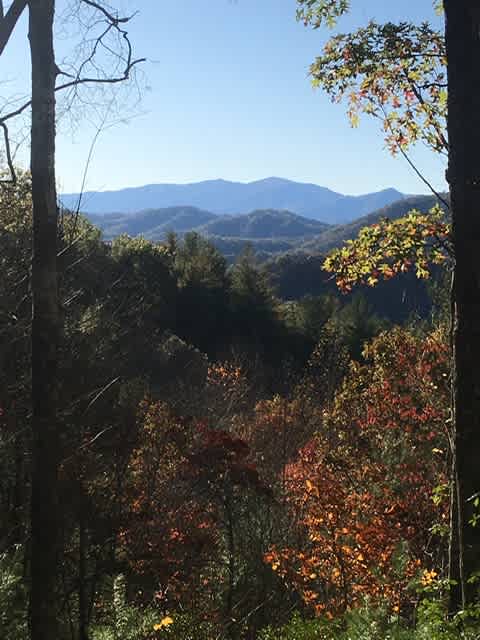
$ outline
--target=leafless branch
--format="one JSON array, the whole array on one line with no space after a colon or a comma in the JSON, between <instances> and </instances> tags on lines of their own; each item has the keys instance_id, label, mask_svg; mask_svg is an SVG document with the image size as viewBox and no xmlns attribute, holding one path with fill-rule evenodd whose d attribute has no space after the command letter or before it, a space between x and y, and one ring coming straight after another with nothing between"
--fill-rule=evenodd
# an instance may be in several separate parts
<instances>
[{"instance_id":1,"label":"leafless branch","mask_svg":"<svg viewBox=\"0 0 480 640\"><path fill-rule=\"evenodd\" d=\"M106 10L104 6L97 2L93 0L82 0L83 3L88 5L96 9L102 13L107 19L111 23L116 26L123 23L124 24L130 21L137 13L132 14L132 16L124 17L121 18L117 16L115 16L110 12Z\"/></svg>"},{"instance_id":2,"label":"leafless branch","mask_svg":"<svg viewBox=\"0 0 480 640\"><path fill-rule=\"evenodd\" d=\"M2 54L8 42L17 22L21 15L27 4L27 0L14 0L10 6L6 14L4 14L3 1L0 4L0 55Z\"/></svg>"},{"instance_id":3,"label":"leafless branch","mask_svg":"<svg viewBox=\"0 0 480 640\"><path fill-rule=\"evenodd\" d=\"M80 0L81 4L86 5L99 12L102 17L99 21L95 21L94 26L106 21L105 26L102 31L93 41L91 50L74 75L61 69L57 68L57 76L65 76L71 79L55 87L58 92L76 88L82 85L114 85L128 80L136 66L146 61L146 58L133 58L133 49L127 31L124 27L136 14L120 17L105 8L101 3L94 0ZM27 3L27 0L14 0L4 18L0 20L0 55L16 23ZM15 182L15 174L6 122L22 114L31 107L31 100L27 100L22 105L0 117L0 126L3 128L7 162L11 176L8 182ZM112 76L107 76L104 71L95 60L97 54L100 47L110 55L117 59L119 64ZM117 33L119 40L118 51L114 50L105 39L112 31ZM87 69L88 65L93 69L94 75L88 74ZM0 3L3 11L3 3Z\"/></svg>"},{"instance_id":4,"label":"leafless branch","mask_svg":"<svg viewBox=\"0 0 480 640\"><path fill-rule=\"evenodd\" d=\"M0 180L0 184L15 184L17 179L15 168L13 162L10 143L8 128L4 122L0 122L0 127L2 128L4 136L5 151L7 164L10 174L10 178Z\"/></svg>"}]
</instances>

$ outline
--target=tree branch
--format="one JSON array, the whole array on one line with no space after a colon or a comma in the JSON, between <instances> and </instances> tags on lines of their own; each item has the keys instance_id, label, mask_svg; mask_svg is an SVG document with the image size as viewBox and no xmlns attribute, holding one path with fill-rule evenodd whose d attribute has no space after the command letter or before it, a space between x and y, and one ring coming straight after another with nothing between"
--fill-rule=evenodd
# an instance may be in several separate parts
<instances>
[{"instance_id":1,"label":"tree branch","mask_svg":"<svg viewBox=\"0 0 480 640\"><path fill-rule=\"evenodd\" d=\"M0 54L1 56L8 42L17 22L21 15L27 4L27 0L14 0L6 14L4 15L3 2L0 2Z\"/></svg>"},{"instance_id":2,"label":"tree branch","mask_svg":"<svg viewBox=\"0 0 480 640\"><path fill-rule=\"evenodd\" d=\"M107 19L111 23L116 26L123 23L124 24L130 21L136 14L135 13L131 16L121 18L117 16L115 16L104 8L102 5L97 2L93 0L82 0L83 3L88 5L96 9L102 13Z\"/></svg>"},{"instance_id":3,"label":"tree branch","mask_svg":"<svg viewBox=\"0 0 480 640\"><path fill-rule=\"evenodd\" d=\"M87 83L96 84L113 84L122 82L129 79L131 70L137 65L146 61L146 58L139 58L131 62L125 70L123 75L113 78L90 78L88 77L76 79L58 86L55 90L59 91ZM0 121L1 122L6 118L2 118Z\"/></svg>"},{"instance_id":4,"label":"tree branch","mask_svg":"<svg viewBox=\"0 0 480 640\"><path fill-rule=\"evenodd\" d=\"M87 5L100 12L106 20L106 27L96 39L90 54L82 63L78 69L76 77L57 69L57 77L61 75L73 78L55 87L55 91L61 91L87 84L100 84L109 85L123 82L129 79L133 69L139 64L145 62L145 58L133 59L133 50L127 31L121 25L127 24L135 15L120 17L113 14L95 0L80 0L83 4ZM89 63L94 65L94 59L100 45L106 48L124 64L123 69L119 69L114 77L101 77L104 73L99 69L98 77L82 76L83 71ZM0 55L20 15L27 4L27 0L15 0L6 15L0 22ZM4 132L7 162L11 176L8 182L15 182L15 173L12 160L7 128L5 123L9 120L24 113L32 104L30 100L16 109L0 117L0 125ZM124 43L124 49L120 48L118 52L111 50L103 40L112 30L116 31ZM0 0L0 4L3 12L3 2Z\"/></svg>"},{"instance_id":5,"label":"tree branch","mask_svg":"<svg viewBox=\"0 0 480 640\"><path fill-rule=\"evenodd\" d=\"M397 149L402 155L418 177L419 177L438 200L443 204L447 211L450 211L450 204L433 186L421 172L414 163L404 149L400 143L396 142ZM388 119L387 114L383 106L380 106L384 116L384 120L387 124L391 133L394 133L390 123Z\"/></svg>"},{"instance_id":6,"label":"tree branch","mask_svg":"<svg viewBox=\"0 0 480 640\"><path fill-rule=\"evenodd\" d=\"M10 178L4 180L0 180L0 184L16 184L17 178L15 168L13 162L11 151L9 136L8 127L4 122L0 122L0 127L3 129L4 137L5 150L7 165L10 172Z\"/></svg>"}]
</instances>

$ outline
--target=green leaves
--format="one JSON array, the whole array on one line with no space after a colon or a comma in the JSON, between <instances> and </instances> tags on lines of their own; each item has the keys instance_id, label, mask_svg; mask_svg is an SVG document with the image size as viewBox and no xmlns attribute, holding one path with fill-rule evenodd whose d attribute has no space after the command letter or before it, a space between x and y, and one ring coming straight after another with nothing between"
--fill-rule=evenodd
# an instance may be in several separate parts
<instances>
[{"instance_id":1,"label":"green leaves","mask_svg":"<svg viewBox=\"0 0 480 640\"><path fill-rule=\"evenodd\" d=\"M347 114L353 126L357 126L360 113L367 113L381 120L388 149L394 154L419 141L423 142L436 152L446 152L448 147L446 136L447 87L446 82L446 55L443 34L426 23L416 25L408 22L379 24L372 21L366 26L348 34L336 34L326 43L322 55L316 58L310 69L313 87L323 87L334 103L347 100ZM304 3L304 8L299 10L301 19L317 28L321 25L323 20L333 20L348 9L341 2Z\"/></svg>"},{"instance_id":2,"label":"green leaves","mask_svg":"<svg viewBox=\"0 0 480 640\"><path fill-rule=\"evenodd\" d=\"M325 22L328 28L333 28L336 24L338 18L349 10L350 4L349 0L297 0L298 7L297 10L297 20L302 21L305 26L311 25L315 30Z\"/></svg>"},{"instance_id":3,"label":"green leaves","mask_svg":"<svg viewBox=\"0 0 480 640\"><path fill-rule=\"evenodd\" d=\"M445 214L438 204L427 213L423 213L413 210L403 217L393 220L383 219L378 223L362 229L355 240L350 240L341 248L335 250L327 256L323 266L325 270L335 274L337 285L344 292L350 291L355 284L366 284L374 287L380 279L387 280L399 273L414 269L418 278L429 278L431 265L439 265L444 263L451 253L449 240L450 226L445 220Z\"/></svg>"}]
</instances>

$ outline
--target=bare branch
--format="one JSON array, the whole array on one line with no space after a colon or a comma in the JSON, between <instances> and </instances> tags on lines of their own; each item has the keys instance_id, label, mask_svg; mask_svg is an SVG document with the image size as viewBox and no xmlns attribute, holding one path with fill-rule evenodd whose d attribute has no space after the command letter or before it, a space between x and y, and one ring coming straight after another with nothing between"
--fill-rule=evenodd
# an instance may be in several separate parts
<instances>
[{"instance_id":1,"label":"bare branch","mask_svg":"<svg viewBox=\"0 0 480 640\"><path fill-rule=\"evenodd\" d=\"M83 3L88 5L96 9L102 13L112 25L118 26L120 24L124 24L130 21L137 13L136 12L130 16L121 18L117 16L115 16L111 13L105 9L105 7L98 3L93 0L82 0Z\"/></svg>"},{"instance_id":2,"label":"bare branch","mask_svg":"<svg viewBox=\"0 0 480 640\"><path fill-rule=\"evenodd\" d=\"M5 150L7 165L10 172L10 178L4 180L0 180L0 184L15 184L17 179L11 151L9 135L8 128L4 122L0 122L0 127L3 129L4 137Z\"/></svg>"},{"instance_id":3,"label":"bare branch","mask_svg":"<svg viewBox=\"0 0 480 640\"><path fill-rule=\"evenodd\" d=\"M122 82L129 79L131 71L135 66L146 61L146 58L139 58L131 62L125 70L124 74L120 76L112 78L95 78L91 77L79 78L58 86L55 90L58 91L88 83L93 84L113 84ZM0 122L4 120L6 118L1 118ZM30 103L24 107L27 108Z\"/></svg>"},{"instance_id":4,"label":"bare branch","mask_svg":"<svg viewBox=\"0 0 480 640\"><path fill-rule=\"evenodd\" d=\"M0 2L1 9L0 12L0 55L2 54L8 42L17 22L21 15L27 4L27 0L14 0L6 14L4 16L3 2Z\"/></svg>"},{"instance_id":5,"label":"bare branch","mask_svg":"<svg viewBox=\"0 0 480 640\"><path fill-rule=\"evenodd\" d=\"M75 76L57 68L57 77L61 75L71 77L70 81L56 86L55 91L61 91L88 84L109 85L121 83L129 79L134 68L138 65L146 61L146 58L133 59L133 49L127 31L120 26L129 22L135 16L119 17L114 15L108 11L100 4L92 0L81 0L81 2L101 12L106 19L107 24L103 31L95 40L91 51L87 58L81 64ZM96 66L94 60L100 45L124 64L122 68L114 77L88 76L82 76L82 72L89 63L101 74L101 70ZM112 30L116 31L124 43L126 50L122 56L122 51L113 51L103 40ZM20 115L32 105L30 99L16 109L0 117L0 125L15 117ZM15 5L21 2L25 4L26 0L15 0ZM7 13L5 20L9 17Z\"/></svg>"}]
</instances>

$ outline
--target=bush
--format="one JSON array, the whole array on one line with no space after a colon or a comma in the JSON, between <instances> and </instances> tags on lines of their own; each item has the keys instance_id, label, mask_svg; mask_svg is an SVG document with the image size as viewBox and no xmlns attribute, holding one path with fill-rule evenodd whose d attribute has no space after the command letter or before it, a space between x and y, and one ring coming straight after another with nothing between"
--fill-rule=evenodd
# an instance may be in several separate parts
<instances>
[{"instance_id":1,"label":"bush","mask_svg":"<svg viewBox=\"0 0 480 640\"><path fill-rule=\"evenodd\" d=\"M196 620L191 616L183 614L164 617L154 608L142 608L127 604L123 604L116 612L116 623L94 626L91 631L91 640L211 640L217 637L217 633L209 623Z\"/></svg>"},{"instance_id":2,"label":"bush","mask_svg":"<svg viewBox=\"0 0 480 640\"><path fill-rule=\"evenodd\" d=\"M0 637L4 640L22 640L27 638L27 602L26 589L22 573L23 550L20 546L12 553L4 553L0 554Z\"/></svg>"},{"instance_id":3,"label":"bush","mask_svg":"<svg viewBox=\"0 0 480 640\"><path fill-rule=\"evenodd\" d=\"M480 623L478 614L467 619L460 617L448 621L444 605L438 601L424 601L418 607L416 624L412 628L401 617L387 614L386 610L365 608L351 611L340 619L330 621L325 618L304 621L297 613L288 624L279 628L269 627L261 633L259 640L478 640L480 636Z\"/></svg>"}]
</instances>

